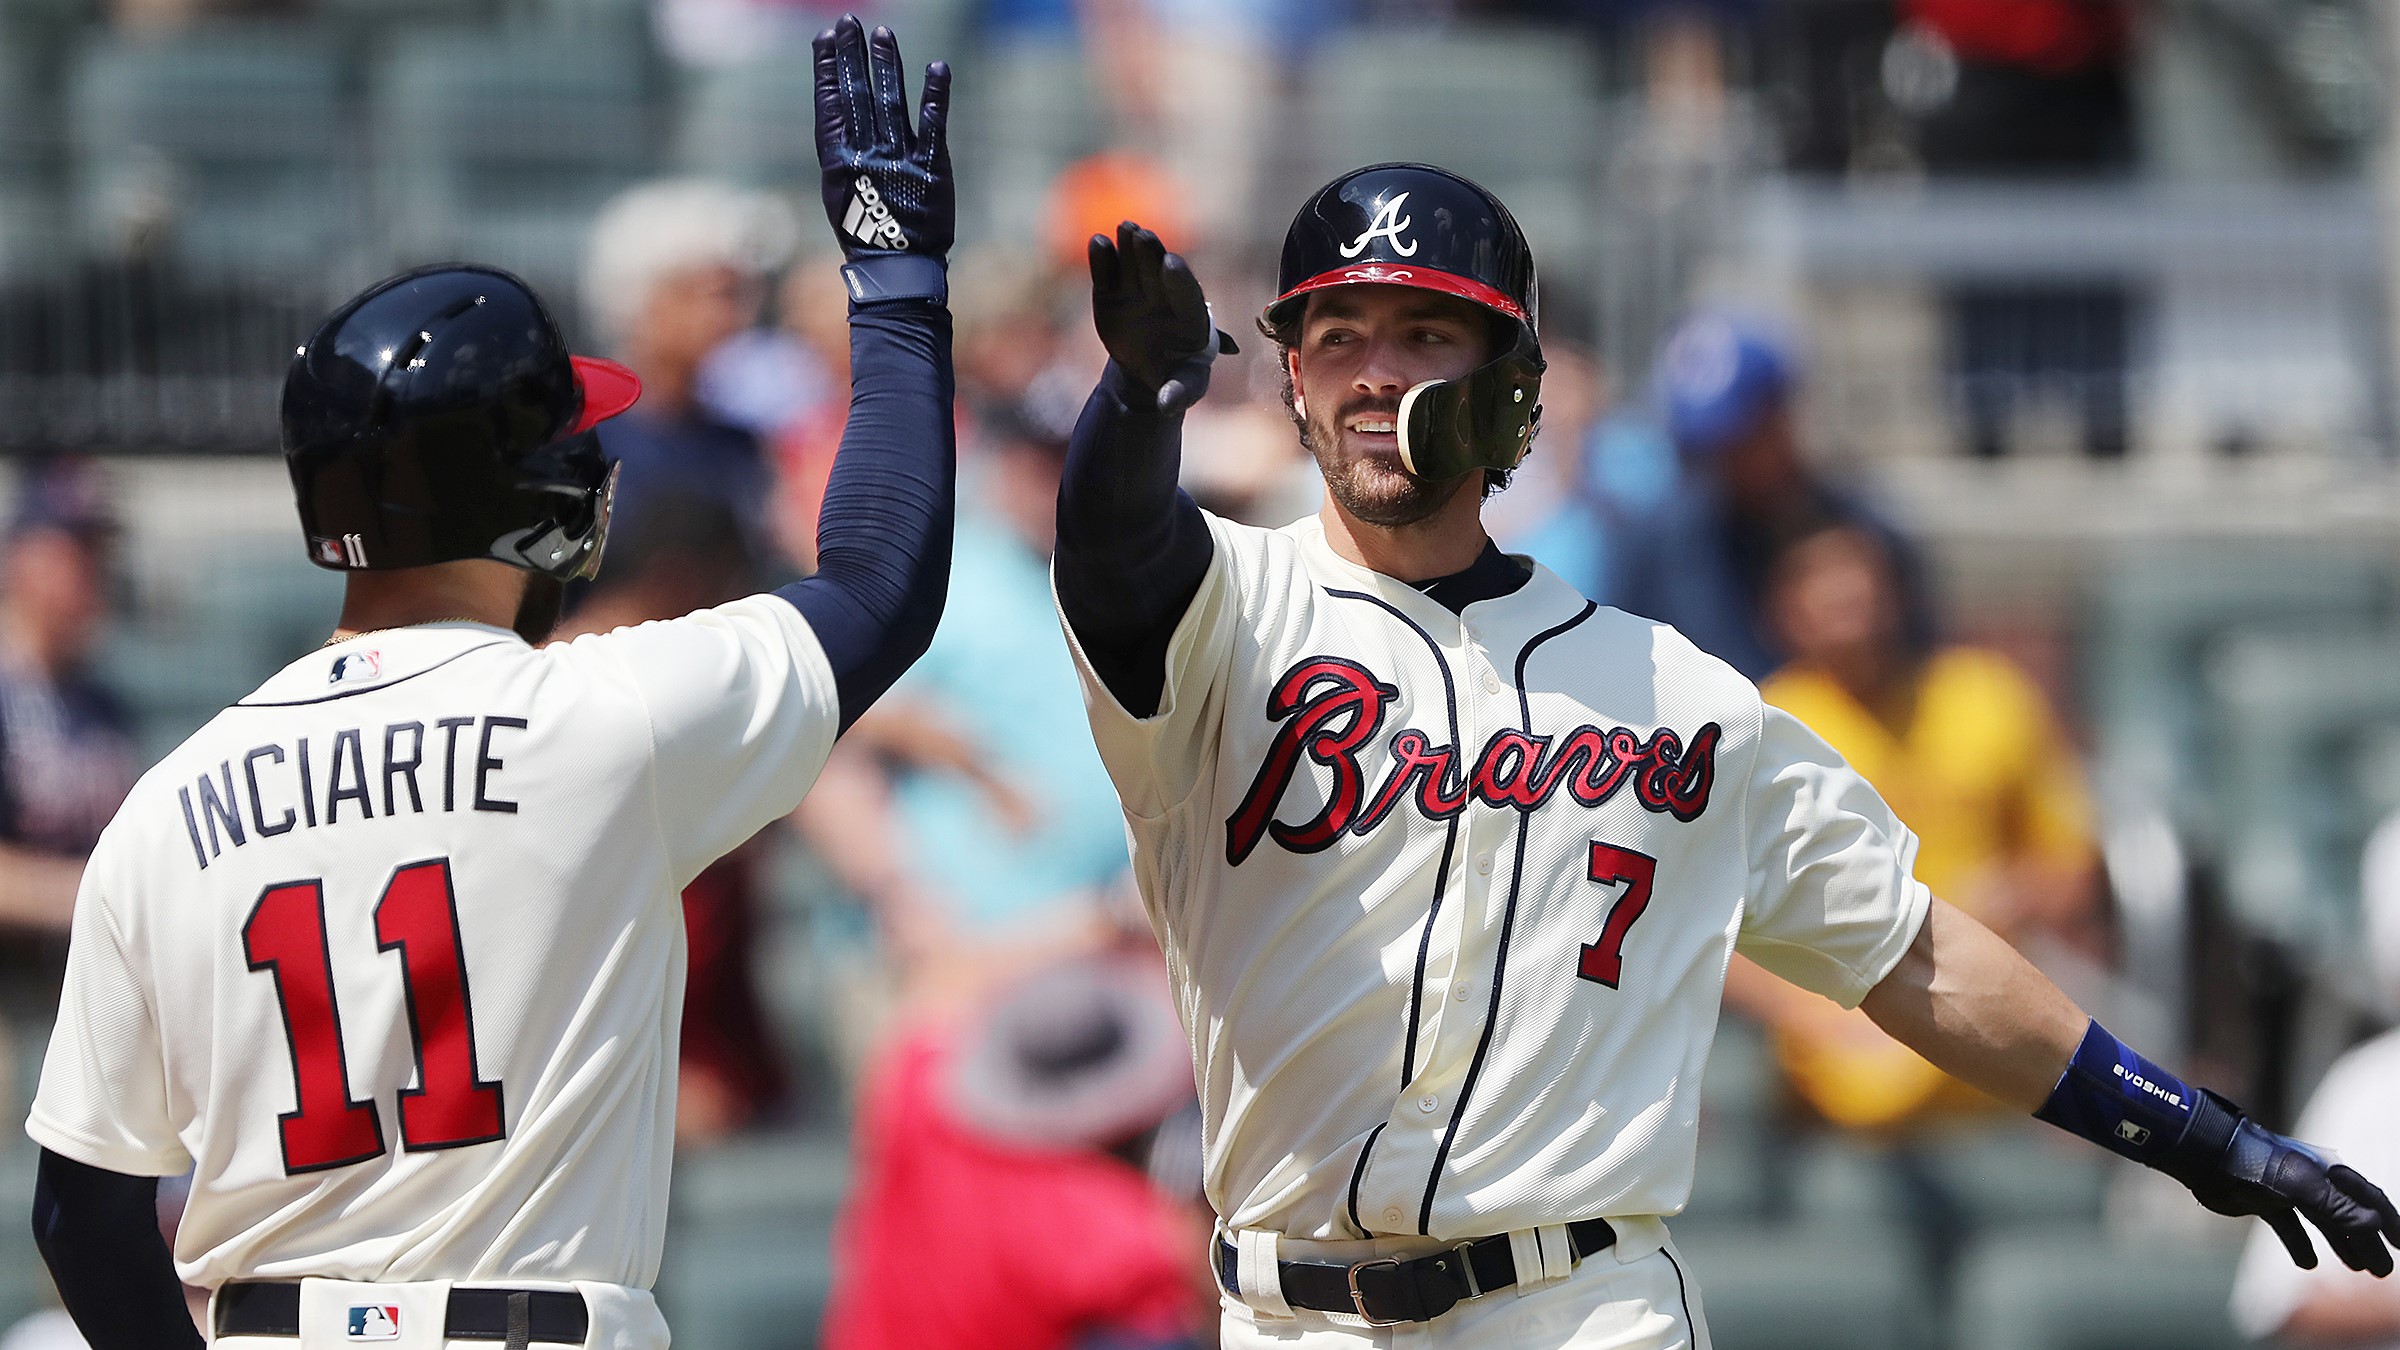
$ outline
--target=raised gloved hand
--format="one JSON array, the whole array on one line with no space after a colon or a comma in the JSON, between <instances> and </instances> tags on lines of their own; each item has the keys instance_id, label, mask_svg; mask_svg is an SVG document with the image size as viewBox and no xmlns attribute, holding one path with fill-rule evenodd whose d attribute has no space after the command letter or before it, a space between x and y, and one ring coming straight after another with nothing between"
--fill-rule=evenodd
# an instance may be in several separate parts
<instances>
[{"instance_id":1,"label":"raised gloved hand","mask_svg":"<svg viewBox=\"0 0 2400 1350\"><path fill-rule=\"evenodd\" d=\"M847 15L813 42L816 135L825 207L848 260L854 264L901 254L941 262L955 241L955 187L945 138L951 71L942 61L927 66L915 127L910 124L900 52L891 30L878 26L870 36L854 15Z\"/></svg>"},{"instance_id":2,"label":"raised gloved hand","mask_svg":"<svg viewBox=\"0 0 2400 1350\"><path fill-rule=\"evenodd\" d=\"M1095 328L1111 360L1143 389L1155 391L1158 410L1169 415L1187 409L1205 394L1214 357L1238 351L1231 337L1216 328L1200 286L1182 257L1167 251L1156 235L1132 222L1122 222L1114 239L1094 234L1089 245Z\"/></svg>"},{"instance_id":3,"label":"raised gloved hand","mask_svg":"<svg viewBox=\"0 0 2400 1350\"><path fill-rule=\"evenodd\" d=\"M2300 1141L2264 1129L2219 1095L2203 1090L2185 1137L2158 1166L2188 1186L2203 1205L2219 1214L2260 1216L2275 1232L2299 1267L2314 1268L2318 1260L2300 1220L2304 1217L2325 1235L2334 1253L2351 1268L2385 1276L2395 1268L2389 1244L2400 1245L2400 1212L2384 1192L2351 1167L2331 1163Z\"/></svg>"}]
</instances>

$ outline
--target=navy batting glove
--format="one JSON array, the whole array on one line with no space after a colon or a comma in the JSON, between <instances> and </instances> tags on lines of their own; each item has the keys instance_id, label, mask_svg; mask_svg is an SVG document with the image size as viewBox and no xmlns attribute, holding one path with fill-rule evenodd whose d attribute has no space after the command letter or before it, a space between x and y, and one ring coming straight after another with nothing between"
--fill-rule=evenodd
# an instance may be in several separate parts
<instances>
[{"instance_id":1,"label":"navy batting glove","mask_svg":"<svg viewBox=\"0 0 2400 1350\"><path fill-rule=\"evenodd\" d=\"M1182 257L1167 251L1155 234L1130 221L1119 224L1115 240L1094 234L1089 245L1095 328L1112 361L1144 389L1156 391L1157 408L1163 415L1181 412L1200 400L1208 388L1211 364L1217 355L1237 352L1233 339L1216 328L1199 284Z\"/></svg>"},{"instance_id":2,"label":"navy batting glove","mask_svg":"<svg viewBox=\"0 0 2400 1350\"><path fill-rule=\"evenodd\" d=\"M945 138L951 71L942 61L927 66L915 126L909 118L901 57L894 34L883 26L868 34L855 15L847 15L813 42L816 134L825 209L851 264L899 255L941 262L955 240L955 187Z\"/></svg>"},{"instance_id":3,"label":"navy batting glove","mask_svg":"<svg viewBox=\"0 0 2400 1350\"><path fill-rule=\"evenodd\" d=\"M2226 1099L2204 1089L2185 1136L2158 1166L2187 1185L2206 1208L2227 1215L2255 1215L2268 1223L2301 1268L2315 1268L2318 1259L2300 1221L2304 1217L2324 1234L2333 1251L2348 1267L2386 1277L2395 1267L2388 1243L2400 1246L2400 1212L2385 1193L2350 1167L2330 1163L2302 1142L2260 1127Z\"/></svg>"}]
</instances>

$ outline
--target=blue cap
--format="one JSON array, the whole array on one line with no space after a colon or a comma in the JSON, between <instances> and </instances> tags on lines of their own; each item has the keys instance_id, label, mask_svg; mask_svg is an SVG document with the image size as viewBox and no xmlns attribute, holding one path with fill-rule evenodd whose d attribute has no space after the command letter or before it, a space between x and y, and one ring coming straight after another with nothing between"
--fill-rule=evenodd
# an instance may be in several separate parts
<instances>
[{"instance_id":1,"label":"blue cap","mask_svg":"<svg viewBox=\"0 0 2400 1350\"><path fill-rule=\"evenodd\" d=\"M113 537L118 527L106 482L91 462L74 456L30 461L20 470L14 507L7 530L11 539L36 531L59 530L93 542Z\"/></svg>"},{"instance_id":2,"label":"blue cap","mask_svg":"<svg viewBox=\"0 0 2400 1350\"><path fill-rule=\"evenodd\" d=\"M1654 374L1657 395L1668 434L1686 457L1704 457L1722 451L1749 431L1790 392L1797 370L1788 342L1762 324L1723 313L1702 312L1686 318L1662 346Z\"/></svg>"}]
</instances>

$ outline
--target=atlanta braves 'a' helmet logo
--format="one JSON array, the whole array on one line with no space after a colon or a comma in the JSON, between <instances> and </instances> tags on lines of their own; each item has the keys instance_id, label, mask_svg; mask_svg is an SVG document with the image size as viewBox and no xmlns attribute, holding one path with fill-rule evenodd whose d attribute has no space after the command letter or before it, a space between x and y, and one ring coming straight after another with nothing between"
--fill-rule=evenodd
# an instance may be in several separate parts
<instances>
[{"instance_id":1,"label":"atlanta braves 'a' helmet logo","mask_svg":"<svg viewBox=\"0 0 2400 1350\"><path fill-rule=\"evenodd\" d=\"M1403 217L1398 214L1410 193L1401 192L1382 202L1365 230L1350 243L1339 246L1339 253L1345 259L1354 259L1361 255L1376 237L1390 239L1393 254L1402 258L1412 257L1419 247L1416 242L1403 239L1402 234L1413 222L1413 217Z\"/></svg>"}]
</instances>

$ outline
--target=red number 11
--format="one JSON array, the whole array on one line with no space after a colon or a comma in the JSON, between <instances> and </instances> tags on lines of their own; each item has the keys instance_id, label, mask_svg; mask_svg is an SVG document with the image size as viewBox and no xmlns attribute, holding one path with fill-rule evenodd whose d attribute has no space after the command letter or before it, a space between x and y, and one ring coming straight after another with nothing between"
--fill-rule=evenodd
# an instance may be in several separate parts
<instances>
[{"instance_id":1,"label":"red number 11","mask_svg":"<svg viewBox=\"0 0 2400 1350\"><path fill-rule=\"evenodd\" d=\"M1597 941L1582 945L1578 975L1592 980L1617 989L1622 973L1622 951L1630 928L1650 903L1657 861L1649 855L1596 841L1590 845L1590 880L1603 885L1623 884L1626 888L1610 910Z\"/></svg>"},{"instance_id":2,"label":"red number 11","mask_svg":"<svg viewBox=\"0 0 2400 1350\"><path fill-rule=\"evenodd\" d=\"M447 858L404 865L395 872L375 910L378 950L400 952L418 1086L399 1091L402 1145L412 1153L499 1140L505 1132L500 1083L482 1080L475 1062L471 1005ZM372 1102L351 1099L325 921L322 881L308 880L269 887L242 930L249 969L272 974L294 1064L296 1108L278 1118L287 1175L370 1161L387 1150L381 1120Z\"/></svg>"}]
</instances>

